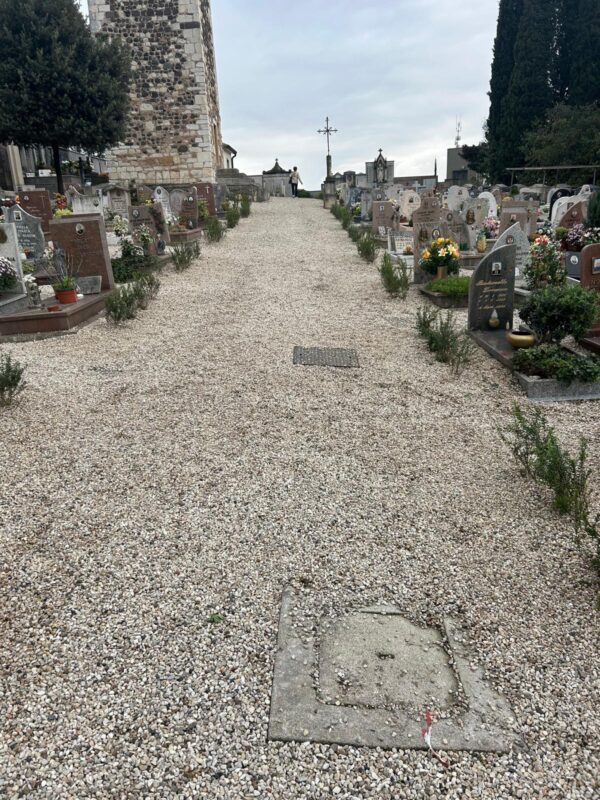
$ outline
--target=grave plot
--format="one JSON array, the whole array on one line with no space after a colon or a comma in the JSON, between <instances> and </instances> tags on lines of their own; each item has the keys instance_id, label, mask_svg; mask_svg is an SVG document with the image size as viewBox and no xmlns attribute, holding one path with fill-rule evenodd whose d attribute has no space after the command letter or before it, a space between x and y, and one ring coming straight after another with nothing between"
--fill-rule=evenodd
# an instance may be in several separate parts
<instances>
[{"instance_id":1,"label":"grave plot","mask_svg":"<svg viewBox=\"0 0 600 800\"><path fill-rule=\"evenodd\" d=\"M301 636L293 626L296 596L289 588L283 595L270 711L269 738L273 740L318 742L383 748L426 749L422 728L426 709L432 708L435 719L432 744L435 749L504 752L522 745L516 721L508 702L485 682L480 671L471 667L469 650L464 634L452 619L445 619L441 630L419 627L403 616L400 609L390 606L342 610L336 619L315 620L317 633L312 637Z\"/></svg>"}]
</instances>

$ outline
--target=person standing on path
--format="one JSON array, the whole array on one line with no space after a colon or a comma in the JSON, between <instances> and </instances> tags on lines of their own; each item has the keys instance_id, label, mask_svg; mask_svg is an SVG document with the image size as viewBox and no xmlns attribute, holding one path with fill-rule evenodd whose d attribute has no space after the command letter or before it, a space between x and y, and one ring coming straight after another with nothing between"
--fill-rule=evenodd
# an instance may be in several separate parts
<instances>
[{"instance_id":1,"label":"person standing on path","mask_svg":"<svg viewBox=\"0 0 600 800\"><path fill-rule=\"evenodd\" d=\"M300 177L297 166L294 166L289 180L292 188L292 197L298 197L298 185L300 182L303 186L303 183Z\"/></svg>"}]
</instances>

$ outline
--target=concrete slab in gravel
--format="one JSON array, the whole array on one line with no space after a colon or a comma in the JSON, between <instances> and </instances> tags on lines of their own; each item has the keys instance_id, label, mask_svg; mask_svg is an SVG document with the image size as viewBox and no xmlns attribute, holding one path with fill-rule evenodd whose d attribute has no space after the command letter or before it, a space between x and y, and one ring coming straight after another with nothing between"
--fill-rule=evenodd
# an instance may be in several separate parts
<instances>
[{"instance_id":1,"label":"concrete slab in gravel","mask_svg":"<svg viewBox=\"0 0 600 800\"><path fill-rule=\"evenodd\" d=\"M301 639L291 623L295 596L290 589L283 594L269 725L269 740L308 741L383 748L426 749L421 730L426 707L431 707L448 717L434 722L433 746L440 749L503 752L523 745L514 716L507 701L483 680L480 670L470 667L470 654L462 633L453 620L445 618L443 631L421 628L402 617L399 609L389 606L354 610L319 624L318 642L313 638ZM318 688L313 677L318 670Z\"/></svg>"}]
</instances>

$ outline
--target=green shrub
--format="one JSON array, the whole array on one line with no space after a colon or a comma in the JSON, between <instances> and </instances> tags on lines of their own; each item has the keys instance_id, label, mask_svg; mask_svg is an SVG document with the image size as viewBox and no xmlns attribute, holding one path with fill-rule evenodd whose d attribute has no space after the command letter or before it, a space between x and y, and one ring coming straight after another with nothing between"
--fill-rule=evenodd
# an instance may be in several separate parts
<instances>
[{"instance_id":1,"label":"green shrub","mask_svg":"<svg viewBox=\"0 0 600 800\"><path fill-rule=\"evenodd\" d=\"M589 227L600 228L600 191L595 191L592 195L589 202L586 222Z\"/></svg>"},{"instance_id":2,"label":"green shrub","mask_svg":"<svg viewBox=\"0 0 600 800\"><path fill-rule=\"evenodd\" d=\"M10 354L2 354L0 357L0 407L4 407L9 406L25 387L26 383L23 379L23 374L26 368L17 361L13 361Z\"/></svg>"},{"instance_id":3,"label":"green shrub","mask_svg":"<svg viewBox=\"0 0 600 800\"><path fill-rule=\"evenodd\" d=\"M379 269L382 282L385 289L390 295L399 296L405 300L409 290L409 278L406 264L402 259L397 267L394 263L389 253L386 252L383 257L382 263Z\"/></svg>"},{"instance_id":4,"label":"green shrub","mask_svg":"<svg viewBox=\"0 0 600 800\"><path fill-rule=\"evenodd\" d=\"M583 357L567 351L558 345L544 344L533 348L517 350L513 356L512 365L515 370L530 376L536 375L542 378L553 378L567 384L573 381L590 382L600 380L600 360L594 357Z\"/></svg>"},{"instance_id":5,"label":"green shrub","mask_svg":"<svg viewBox=\"0 0 600 800\"><path fill-rule=\"evenodd\" d=\"M240 207L240 213L242 218L246 218L250 216L251 210L251 203L250 199L247 195L243 195L241 200Z\"/></svg>"},{"instance_id":6,"label":"green shrub","mask_svg":"<svg viewBox=\"0 0 600 800\"><path fill-rule=\"evenodd\" d=\"M118 324L135 318L137 314L138 304L138 300L136 292L132 287L123 286L114 290L106 299L106 319L114 324Z\"/></svg>"},{"instance_id":7,"label":"green shrub","mask_svg":"<svg viewBox=\"0 0 600 800\"><path fill-rule=\"evenodd\" d=\"M344 229L347 230L352 221L353 217L350 209L345 206L342 206L340 214L340 221Z\"/></svg>"},{"instance_id":8,"label":"green shrub","mask_svg":"<svg viewBox=\"0 0 600 800\"><path fill-rule=\"evenodd\" d=\"M549 286L532 292L520 311L520 317L536 334L539 342L559 342L568 335L572 335L577 339L583 337L589 330L597 318L599 309L595 292L575 285Z\"/></svg>"},{"instance_id":9,"label":"green shrub","mask_svg":"<svg viewBox=\"0 0 600 800\"><path fill-rule=\"evenodd\" d=\"M375 237L372 231L369 230L364 232L357 242L357 249L360 256L368 262L372 263L375 261L377 253L377 245Z\"/></svg>"},{"instance_id":10,"label":"green shrub","mask_svg":"<svg viewBox=\"0 0 600 800\"><path fill-rule=\"evenodd\" d=\"M121 256L113 259L111 262L115 283L129 283L133 278L135 274L156 269L160 267L160 263L158 257L145 254L142 248L125 239L122 244L122 249Z\"/></svg>"},{"instance_id":11,"label":"green shrub","mask_svg":"<svg viewBox=\"0 0 600 800\"><path fill-rule=\"evenodd\" d=\"M527 416L516 402L513 407L513 421L507 430L501 433L503 441L509 446L518 462L522 465L527 475L547 485L553 491L553 506L558 512L572 516L578 542L582 533L587 534L595 548L593 563L600 571L600 538L598 530L598 516L592 520L590 516L589 503L589 481L590 471L587 467L587 442L585 438L580 438L577 453L574 457L563 449L557 439L555 432L539 409L535 409Z\"/></svg>"},{"instance_id":12,"label":"green shrub","mask_svg":"<svg viewBox=\"0 0 600 800\"><path fill-rule=\"evenodd\" d=\"M312 194L308 191L304 189L298 189L298 197L300 198L311 199L315 199Z\"/></svg>"},{"instance_id":13,"label":"green shrub","mask_svg":"<svg viewBox=\"0 0 600 800\"><path fill-rule=\"evenodd\" d=\"M474 350L474 345L470 338L463 332L457 331L452 310L442 314L439 309L433 309L421 306L417 311L417 319L416 326L419 333L426 339L429 350L434 353L437 360L450 365L453 373L457 375L461 373L469 362Z\"/></svg>"},{"instance_id":14,"label":"green shrub","mask_svg":"<svg viewBox=\"0 0 600 800\"><path fill-rule=\"evenodd\" d=\"M171 258L176 272L180 272L189 268L194 258L194 249L191 243L175 244L171 250Z\"/></svg>"},{"instance_id":15,"label":"green shrub","mask_svg":"<svg viewBox=\"0 0 600 800\"><path fill-rule=\"evenodd\" d=\"M208 219L204 228L204 235L206 240L211 243L219 242L224 237L224 230L219 219L214 216L210 216Z\"/></svg>"},{"instance_id":16,"label":"green shrub","mask_svg":"<svg viewBox=\"0 0 600 800\"><path fill-rule=\"evenodd\" d=\"M433 280L428 283L425 288L430 291L439 293L446 296L456 298L463 297L467 297L469 293L470 276L451 276L446 278L437 280Z\"/></svg>"},{"instance_id":17,"label":"green shrub","mask_svg":"<svg viewBox=\"0 0 600 800\"><path fill-rule=\"evenodd\" d=\"M358 226L352 224L348 226L347 231L350 238L354 243L357 243L359 239L362 234L362 229Z\"/></svg>"},{"instance_id":18,"label":"green shrub","mask_svg":"<svg viewBox=\"0 0 600 800\"><path fill-rule=\"evenodd\" d=\"M237 205L233 205L227 210L225 216L226 216L227 228L231 229L235 228L239 222L240 218L240 211Z\"/></svg>"},{"instance_id":19,"label":"green shrub","mask_svg":"<svg viewBox=\"0 0 600 800\"><path fill-rule=\"evenodd\" d=\"M160 280L152 273L137 274L130 288L134 296L138 307L144 310L148 307L150 300L155 298L158 293L160 286Z\"/></svg>"}]
</instances>

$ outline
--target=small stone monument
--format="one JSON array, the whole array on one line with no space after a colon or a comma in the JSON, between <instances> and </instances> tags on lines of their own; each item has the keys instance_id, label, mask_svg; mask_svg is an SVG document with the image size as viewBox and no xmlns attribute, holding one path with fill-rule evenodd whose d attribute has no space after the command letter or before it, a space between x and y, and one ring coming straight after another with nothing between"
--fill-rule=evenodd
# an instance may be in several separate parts
<instances>
[{"instance_id":1,"label":"small stone monument","mask_svg":"<svg viewBox=\"0 0 600 800\"><path fill-rule=\"evenodd\" d=\"M86 195L79 193L72 185L67 191L67 196L74 214L78 215L87 214L97 214L102 213L103 209L102 199L100 195Z\"/></svg>"},{"instance_id":2,"label":"small stone monument","mask_svg":"<svg viewBox=\"0 0 600 800\"><path fill-rule=\"evenodd\" d=\"M14 223L16 228L18 241L21 251L25 253L28 260L34 261L43 257L46 244L41 225L41 219L28 213L19 204L5 209L5 216L8 223Z\"/></svg>"},{"instance_id":3,"label":"small stone monument","mask_svg":"<svg viewBox=\"0 0 600 800\"><path fill-rule=\"evenodd\" d=\"M49 239L73 261L80 277L96 276L102 277L101 290L109 290L114 288L114 282L105 229L103 218L99 215L81 214L54 220L51 222Z\"/></svg>"},{"instance_id":4,"label":"small stone monument","mask_svg":"<svg viewBox=\"0 0 600 800\"><path fill-rule=\"evenodd\" d=\"M523 277L525 267L529 258L530 244L529 240L523 231L518 222L509 228L498 238L494 247L491 252L507 245L516 245L515 278L518 279Z\"/></svg>"},{"instance_id":5,"label":"small stone monument","mask_svg":"<svg viewBox=\"0 0 600 800\"><path fill-rule=\"evenodd\" d=\"M49 232L49 225L52 218L52 208L49 194L46 189L37 189L31 188L29 189L24 189L20 196L20 205L26 212L40 219L43 233L46 234Z\"/></svg>"},{"instance_id":6,"label":"small stone monument","mask_svg":"<svg viewBox=\"0 0 600 800\"><path fill-rule=\"evenodd\" d=\"M0 315L9 314L24 310L28 307L29 303L28 297L23 275L20 255L21 251L17 236L17 231L14 223L2 223L0 227L0 256L4 258L11 264L17 275L17 283L9 289L3 291L0 295Z\"/></svg>"},{"instance_id":7,"label":"small stone monument","mask_svg":"<svg viewBox=\"0 0 600 800\"><path fill-rule=\"evenodd\" d=\"M484 256L475 271L470 281L469 294L468 327L470 331L499 331L504 335L507 324L512 330L514 301L515 268L517 245L513 244L497 248Z\"/></svg>"},{"instance_id":8,"label":"small stone monument","mask_svg":"<svg viewBox=\"0 0 600 800\"><path fill-rule=\"evenodd\" d=\"M195 185L185 189L185 195L182 202L180 217L181 223L189 230L197 228L199 216L198 209L198 194Z\"/></svg>"}]
</instances>

